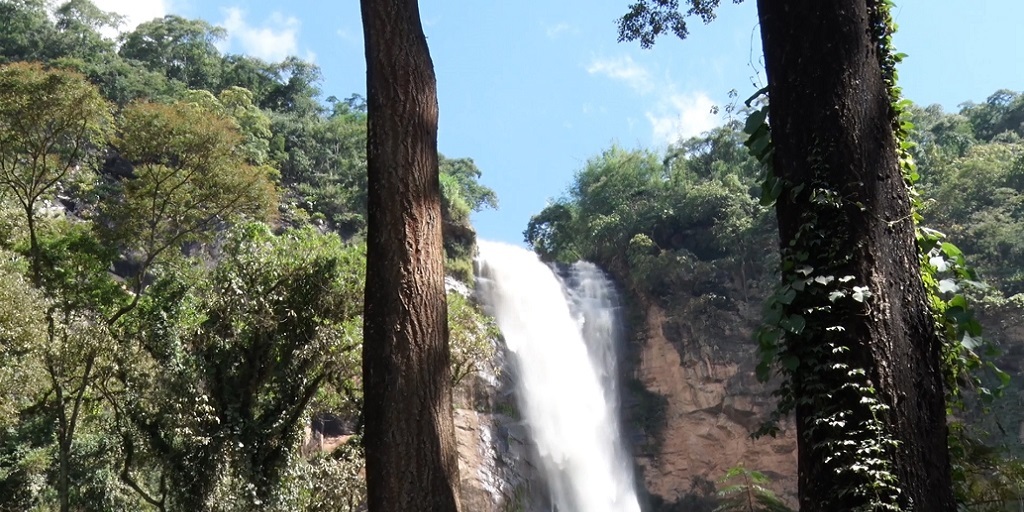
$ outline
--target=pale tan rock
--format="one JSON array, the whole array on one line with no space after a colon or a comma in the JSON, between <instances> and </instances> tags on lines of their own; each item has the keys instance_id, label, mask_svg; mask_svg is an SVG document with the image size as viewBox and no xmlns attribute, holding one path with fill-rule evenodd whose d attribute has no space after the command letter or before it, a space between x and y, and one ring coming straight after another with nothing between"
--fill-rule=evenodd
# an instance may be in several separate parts
<instances>
[{"instance_id":1,"label":"pale tan rock","mask_svg":"<svg viewBox=\"0 0 1024 512\"><path fill-rule=\"evenodd\" d=\"M779 438L750 439L750 435L770 413L774 405L770 398L770 389L756 382L753 373L755 355L749 333L720 340L718 346L693 334L694 329L684 329L679 339L670 339L665 335L666 315L658 305L648 305L645 327L647 335L640 349L639 363L634 374L647 391L655 393L664 399L664 424L660 432L645 432L647 450L638 450L635 458L642 471L643 484L650 493L671 504L689 493L699 479L718 481L730 467L739 465L765 473L772 478L772 488L781 495L793 498L796 488L796 454L795 431L791 423L784 421ZM720 350L721 345L747 344Z\"/></svg>"}]
</instances>

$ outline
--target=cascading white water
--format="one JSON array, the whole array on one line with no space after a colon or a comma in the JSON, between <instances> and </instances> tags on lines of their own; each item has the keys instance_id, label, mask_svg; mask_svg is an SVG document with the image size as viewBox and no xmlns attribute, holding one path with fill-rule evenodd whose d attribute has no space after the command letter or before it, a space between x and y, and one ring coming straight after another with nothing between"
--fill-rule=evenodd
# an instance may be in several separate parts
<instances>
[{"instance_id":1,"label":"cascading white water","mask_svg":"<svg viewBox=\"0 0 1024 512\"><path fill-rule=\"evenodd\" d=\"M520 405L538 451L557 512L640 512L632 473L619 437L617 421L617 392L615 388L615 340L617 329L614 307L614 291L606 277L594 265L581 263L574 266L565 286L553 271L532 253L521 248L505 244L479 241L478 293L495 317L509 350L516 359Z\"/></svg>"}]
</instances>

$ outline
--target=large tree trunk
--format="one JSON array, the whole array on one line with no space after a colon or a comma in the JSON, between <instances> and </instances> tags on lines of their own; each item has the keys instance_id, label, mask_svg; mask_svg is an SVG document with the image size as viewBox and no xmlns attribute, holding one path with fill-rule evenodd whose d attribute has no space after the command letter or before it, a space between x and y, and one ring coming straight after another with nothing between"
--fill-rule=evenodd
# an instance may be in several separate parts
<instances>
[{"instance_id":1,"label":"large tree trunk","mask_svg":"<svg viewBox=\"0 0 1024 512\"><path fill-rule=\"evenodd\" d=\"M862 302L847 296L831 304L802 291L785 311L807 318L806 332L788 337L789 351L801 361L793 377L799 449L800 506L804 512L827 510L881 509L884 502L919 511L955 511L951 482L944 397L940 366L940 340L935 332L921 279L907 188L897 160L890 101L880 62L877 37L873 29L875 0L757 0L769 88L775 173L785 184L776 206L783 255L817 275L854 276L847 286L866 286L872 295ZM856 469L850 451L880 439L882 452L864 455L887 460L897 492L890 497L843 492L852 488L864 490L877 476ZM863 384L875 391L845 387L851 375L836 364L866 371ZM886 408L872 410L869 403L859 403L864 396L877 399ZM829 415L847 411L840 423L828 423ZM853 446L829 446L829 442L852 440ZM799 277L797 271L784 269L783 279ZM882 430L863 430L873 425Z\"/></svg>"},{"instance_id":2,"label":"large tree trunk","mask_svg":"<svg viewBox=\"0 0 1024 512\"><path fill-rule=\"evenodd\" d=\"M363 357L365 433L368 501L371 512L459 511L457 456L452 415L446 297L444 285L441 202L438 172L436 82L416 0L361 0L366 51L368 107L368 235Z\"/></svg>"}]
</instances>

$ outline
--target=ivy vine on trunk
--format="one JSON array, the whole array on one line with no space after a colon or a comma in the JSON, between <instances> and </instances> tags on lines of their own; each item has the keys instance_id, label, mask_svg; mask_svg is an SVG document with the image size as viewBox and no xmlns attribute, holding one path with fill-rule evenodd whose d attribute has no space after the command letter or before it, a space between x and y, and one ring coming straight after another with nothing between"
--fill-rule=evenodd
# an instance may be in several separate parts
<instances>
[{"instance_id":1,"label":"ivy vine on trunk","mask_svg":"<svg viewBox=\"0 0 1024 512\"><path fill-rule=\"evenodd\" d=\"M948 452L941 356L942 343L936 331L921 278L910 199L898 157L885 55L879 39L886 36L882 2L846 1L827 7L817 2L758 1L771 108L772 166L779 183L776 209L780 233L783 284L768 314L768 324L778 316L779 354L786 378L781 407L796 412L801 509L807 510L954 510Z\"/></svg>"}]
</instances>

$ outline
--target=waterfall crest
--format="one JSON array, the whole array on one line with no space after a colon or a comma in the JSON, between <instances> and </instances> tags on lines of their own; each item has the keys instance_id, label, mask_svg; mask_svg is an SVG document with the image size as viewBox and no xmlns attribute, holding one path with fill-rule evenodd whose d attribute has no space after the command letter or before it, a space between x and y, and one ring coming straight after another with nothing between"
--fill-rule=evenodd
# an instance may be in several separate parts
<instances>
[{"instance_id":1,"label":"waterfall crest","mask_svg":"<svg viewBox=\"0 0 1024 512\"><path fill-rule=\"evenodd\" d=\"M553 502L559 512L639 512L632 471L618 433L615 346L618 330L614 288L598 267L588 263L575 264L564 281L528 250L506 244L479 241L478 294L495 317L517 366L517 390L521 409L538 452Z\"/></svg>"}]
</instances>

